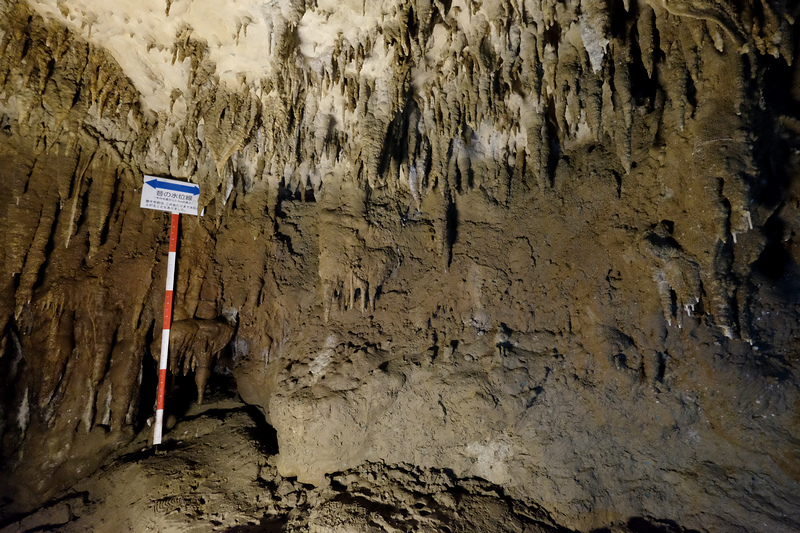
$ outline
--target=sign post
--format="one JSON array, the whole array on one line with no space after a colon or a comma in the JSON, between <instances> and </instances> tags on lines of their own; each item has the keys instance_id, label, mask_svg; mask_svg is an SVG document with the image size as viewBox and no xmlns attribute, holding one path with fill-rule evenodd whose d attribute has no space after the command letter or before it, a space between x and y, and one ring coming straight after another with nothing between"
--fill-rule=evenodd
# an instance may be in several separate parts
<instances>
[{"instance_id":1,"label":"sign post","mask_svg":"<svg viewBox=\"0 0 800 533\"><path fill-rule=\"evenodd\" d=\"M153 443L155 445L160 444L162 439L163 418L168 360L169 339L171 326L171 321L179 219L181 213L197 215L200 190L198 185L180 181L145 175L140 207L170 212L171 216L167 274L163 318L161 349L159 367L159 375Z\"/></svg>"}]
</instances>

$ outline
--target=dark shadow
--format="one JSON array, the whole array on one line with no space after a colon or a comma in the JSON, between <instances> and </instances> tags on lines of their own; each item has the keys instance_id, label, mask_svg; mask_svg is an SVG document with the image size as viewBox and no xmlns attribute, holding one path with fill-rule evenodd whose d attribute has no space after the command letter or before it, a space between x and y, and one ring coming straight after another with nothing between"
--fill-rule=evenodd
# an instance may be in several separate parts
<instances>
[{"instance_id":1,"label":"dark shadow","mask_svg":"<svg viewBox=\"0 0 800 533\"><path fill-rule=\"evenodd\" d=\"M165 400L165 420L168 415L172 415L180 419L188 410L191 404L197 400L197 387L194 380L194 373L183 375L180 371L176 374L169 374L168 380L167 393ZM209 380L210 383L213 377L213 373Z\"/></svg>"},{"instance_id":2,"label":"dark shadow","mask_svg":"<svg viewBox=\"0 0 800 533\"><path fill-rule=\"evenodd\" d=\"M147 420L155 415L155 407L158 384L158 363L148 349L142 359L142 381L140 387L135 430L137 433L143 430ZM147 334L145 341L145 347L151 346L153 341L154 335L155 324L153 324Z\"/></svg>"},{"instance_id":3,"label":"dark shadow","mask_svg":"<svg viewBox=\"0 0 800 533\"><path fill-rule=\"evenodd\" d=\"M269 517L265 516L260 520L258 524L252 524L236 526L232 528L225 530L225 533L276 533L284 531L288 519L284 517Z\"/></svg>"},{"instance_id":4,"label":"dark shadow","mask_svg":"<svg viewBox=\"0 0 800 533\"><path fill-rule=\"evenodd\" d=\"M41 507L28 512L15 514L7 517L0 518L0 531L4 531L6 527L17 524L26 518L40 512L40 511L50 509L64 503L76 500L80 500L85 504L89 503L89 492L73 492L62 497L49 501ZM40 526L30 529L25 529L25 533L39 531L60 531L60 529L74 519L71 517L67 522L59 524L49 524Z\"/></svg>"},{"instance_id":5,"label":"dark shadow","mask_svg":"<svg viewBox=\"0 0 800 533\"><path fill-rule=\"evenodd\" d=\"M541 141L548 144L548 148L546 171L551 188L555 183L556 169L561 158L562 152L559 135L558 122L556 116L554 99L551 96L547 101L545 119L546 121L545 138Z\"/></svg>"},{"instance_id":6,"label":"dark shadow","mask_svg":"<svg viewBox=\"0 0 800 533\"><path fill-rule=\"evenodd\" d=\"M690 529L685 529L681 527L674 521L665 519L656 519L641 517L634 517L629 519L626 525L632 533L700 533L696 530Z\"/></svg>"},{"instance_id":7,"label":"dark shadow","mask_svg":"<svg viewBox=\"0 0 800 533\"><path fill-rule=\"evenodd\" d=\"M785 222L775 214L765 222L763 229L767 239L767 244L753 265L754 272L762 275L773 282L782 282L785 286L785 291L789 294L796 294L796 290L800 289L800 270L791 255L784 240Z\"/></svg>"},{"instance_id":8,"label":"dark shadow","mask_svg":"<svg viewBox=\"0 0 800 533\"><path fill-rule=\"evenodd\" d=\"M448 254L448 259L447 263L448 269L452 261L452 252L453 246L456 241L458 234L458 228L459 224L458 211L454 200L449 200L446 213L446 235Z\"/></svg>"},{"instance_id":9,"label":"dark shadow","mask_svg":"<svg viewBox=\"0 0 800 533\"><path fill-rule=\"evenodd\" d=\"M258 450L267 455L276 455L279 451L278 446L277 433L275 429L267 423L263 414L258 407L251 405L246 405L245 410L251 418L256 424L256 428L247 428L248 435L258 444Z\"/></svg>"}]
</instances>

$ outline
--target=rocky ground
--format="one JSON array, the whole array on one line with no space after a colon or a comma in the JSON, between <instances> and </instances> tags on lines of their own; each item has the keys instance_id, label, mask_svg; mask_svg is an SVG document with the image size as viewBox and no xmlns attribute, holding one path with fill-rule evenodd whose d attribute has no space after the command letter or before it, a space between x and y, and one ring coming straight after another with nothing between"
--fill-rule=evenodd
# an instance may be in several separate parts
<instances>
[{"instance_id":1,"label":"rocky ground","mask_svg":"<svg viewBox=\"0 0 800 533\"><path fill-rule=\"evenodd\" d=\"M501 488L479 478L458 478L449 470L423 469L406 464L369 463L327 476L326 483L316 488L279 475L274 465L276 446L260 413L230 396L230 389L217 383L205 405L192 404L185 415L166 435L162 446L154 449L146 444L150 431L145 429L125 453L88 478L82 480L33 513L0 517L0 532L9 533L42 531L77 532L212 532L392 532L411 531L434 532L516 532L541 533L573 531L557 525L535 502L524 502L508 497ZM670 522L636 517L625 523L594 530L618 533L667 532L687 531Z\"/></svg>"}]
</instances>

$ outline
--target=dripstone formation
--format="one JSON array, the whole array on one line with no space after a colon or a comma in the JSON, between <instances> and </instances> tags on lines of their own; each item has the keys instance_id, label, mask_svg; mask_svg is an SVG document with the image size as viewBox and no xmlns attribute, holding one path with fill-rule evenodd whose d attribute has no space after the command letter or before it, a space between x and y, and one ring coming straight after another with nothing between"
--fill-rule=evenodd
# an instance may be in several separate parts
<instances>
[{"instance_id":1,"label":"dripstone formation","mask_svg":"<svg viewBox=\"0 0 800 533\"><path fill-rule=\"evenodd\" d=\"M639 516L685 531L793 531L800 528L800 135L799 7L784 0L551 1L535 0L333 2L292 0L232 4L211 16L205 2L142 0L110 10L100 1L0 0L0 218L4 243L0 305L0 450L6 513L29 511L93 472L147 427L153 408L166 260L168 214L138 208L144 173L186 179L201 186L201 217L182 216L174 314L184 332L173 340L173 373L195 375L200 401L211 369L233 373L241 399L260 408L278 436L277 474L319 488L358 465L430 473L492 486L561 527L582 531L615 527Z\"/></svg>"}]
</instances>

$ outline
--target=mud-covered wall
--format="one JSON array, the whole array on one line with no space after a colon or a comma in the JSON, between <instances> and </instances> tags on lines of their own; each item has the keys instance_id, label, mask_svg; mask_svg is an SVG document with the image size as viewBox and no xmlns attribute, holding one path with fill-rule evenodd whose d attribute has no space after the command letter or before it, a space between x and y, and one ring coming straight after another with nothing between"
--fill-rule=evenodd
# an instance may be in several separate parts
<instances>
[{"instance_id":1,"label":"mud-covered wall","mask_svg":"<svg viewBox=\"0 0 800 533\"><path fill-rule=\"evenodd\" d=\"M168 215L138 208L144 173L184 177L201 185L203 217L181 217L175 320L214 320L237 326L228 353L242 398L261 407L278 432L280 473L311 484L366 460L449 469L456 477L481 477L545 511L563 526L588 531L644 515L703 530L780 531L800 527L800 427L797 371L800 351L800 189L797 172L800 126L796 7L780 2L535 2L419 2L376 3L381 18L355 42L340 32L330 53L311 58L304 50L302 21L359 12L354 8L288 2L272 15L268 75L231 84L212 60L213 45L185 27L166 54L185 69L189 86L170 93L170 110L152 107L135 73L124 71L112 45L70 25L75 13L43 17L24 2L2 2L0 61L0 168L4 247L0 360L3 485L19 509L35 504L88 473L145 426L153 410L154 360L149 349L159 335L166 257Z\"/></svg>"}]
</instances>

